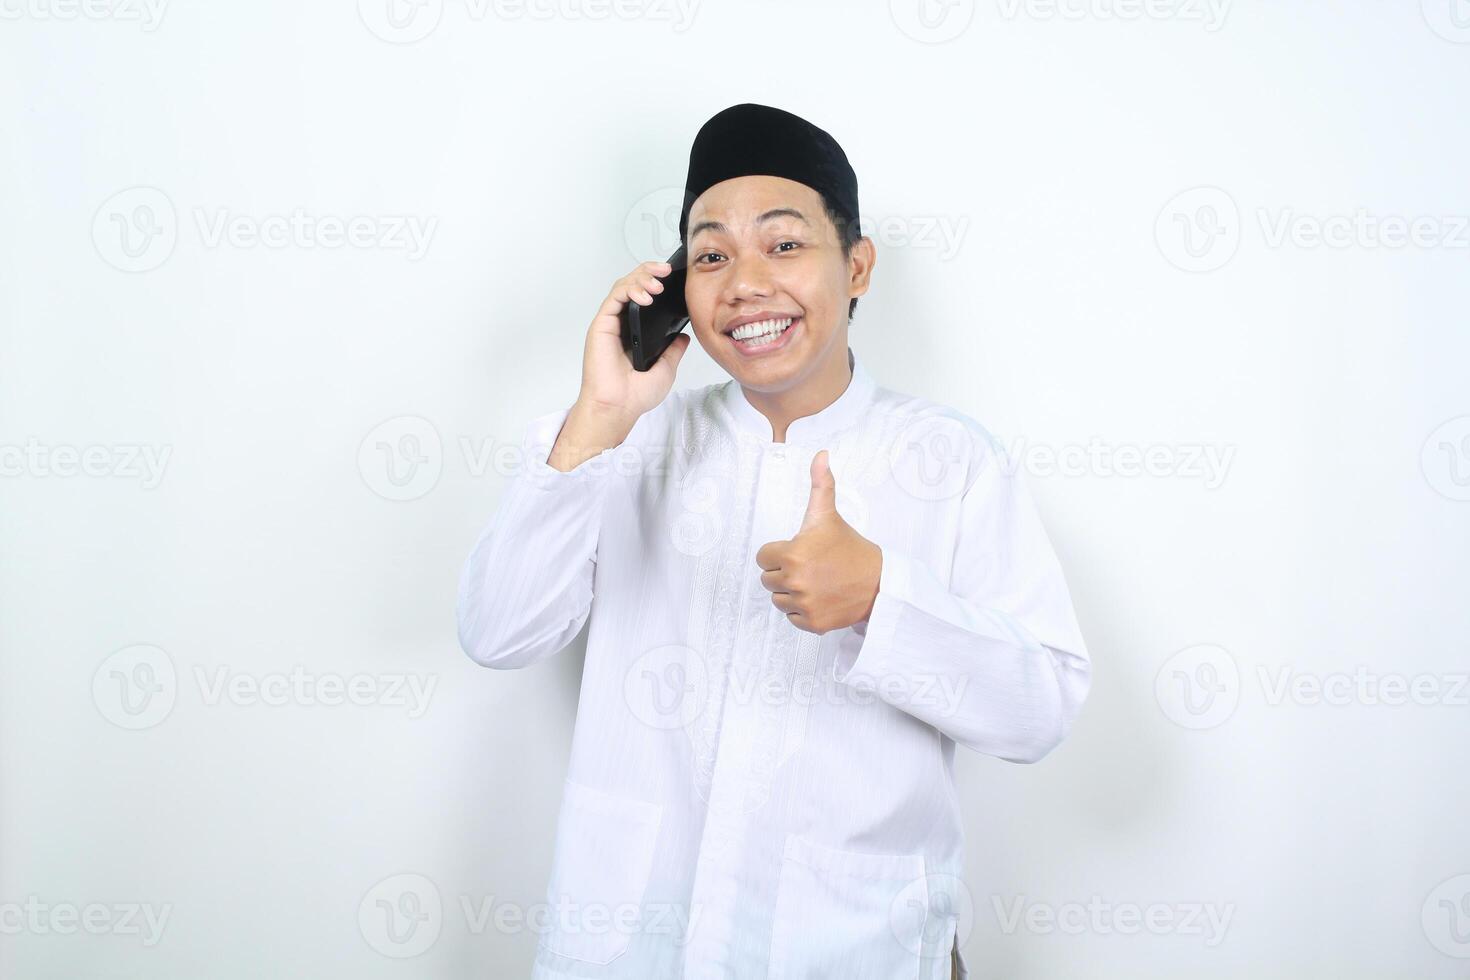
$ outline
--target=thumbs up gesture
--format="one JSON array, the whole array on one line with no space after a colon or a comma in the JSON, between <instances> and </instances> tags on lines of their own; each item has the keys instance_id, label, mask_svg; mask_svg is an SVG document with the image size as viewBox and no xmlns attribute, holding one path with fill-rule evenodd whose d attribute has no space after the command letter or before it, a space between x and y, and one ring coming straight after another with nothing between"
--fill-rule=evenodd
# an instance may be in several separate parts
<instances>
[{"instance_id":1,"label":"thumbs up gesture","mask_svg":"<svg viewBox=\"0 0 1470 980\"><path fill-rule=\"evenodd\" d=\"M815 455L811 468L811 493L802 524L795 538L767 543L757 551L756 562L762 569L761 582L772 594L772 602L798 628L817 634L850 626L869 617L878 591L882 562L881 548L858 533L838 514L835 503L836 488L826 449Z\"/></svg>"}]
</instances>

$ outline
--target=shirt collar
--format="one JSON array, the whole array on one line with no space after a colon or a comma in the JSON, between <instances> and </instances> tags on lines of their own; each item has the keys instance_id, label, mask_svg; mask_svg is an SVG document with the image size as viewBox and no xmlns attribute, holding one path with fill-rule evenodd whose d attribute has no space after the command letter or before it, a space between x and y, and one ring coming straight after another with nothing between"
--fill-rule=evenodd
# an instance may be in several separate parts
<instances>
[{"instance_id":1,"label":"shirt collar","mask_svg":"<svg viewBox=\"0 0 1470 980\"><path fill-rule=\"evenodd\" d=\"M795 419L787 426L786 443L809 445L824 442L841 430L855 424L873 401L876 383L849 346L848 350L851 378L848 385L836 400L814 414ZM774 444L772 427L768 419L750 403L738 381L731 379L722 386L720 402L738 430L762 443Z\"/></svg>"}]
</instances>

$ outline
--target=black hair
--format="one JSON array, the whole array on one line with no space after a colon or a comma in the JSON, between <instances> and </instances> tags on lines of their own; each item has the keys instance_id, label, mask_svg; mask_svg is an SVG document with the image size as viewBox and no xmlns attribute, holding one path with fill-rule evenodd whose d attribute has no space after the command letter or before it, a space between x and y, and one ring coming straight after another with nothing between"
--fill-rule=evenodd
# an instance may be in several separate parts
<instances>
[{"instance_id":1,"label":"black hair","mask_svg":"<svg viewBox=\"0 0 1470 980\"><path fill-rule=\"evenodd\" d=\"M848 221L833 207L826 195L818 191L818 195L831 222L837 231L838 239L845 262L849 260L853 248L861 237L860 222L856 219ZM851 322L859 299L852 297L849 306L849 322Z\"/></svg>"}]
</instances>

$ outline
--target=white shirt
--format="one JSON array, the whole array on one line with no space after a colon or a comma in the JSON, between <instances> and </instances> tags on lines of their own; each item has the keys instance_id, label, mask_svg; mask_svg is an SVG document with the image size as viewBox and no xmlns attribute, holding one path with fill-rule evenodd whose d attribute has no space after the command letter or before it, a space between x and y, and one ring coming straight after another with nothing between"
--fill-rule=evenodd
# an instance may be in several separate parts
<instances>
[{"instance_id":1,"label":"white shirt","mask_svg":"<svg viewBox=\"0 0 1470 980\"><path fill-rule=\"evenodd\" d=\"M512 478L460 578L458 617L461 646L477 663L496 668L525 668L562 650L592 618L534 978L849 980L947 979L963 887L963 829L952 769L955 744L1017 763L1038 761L1065 737L1089 689L1090 667L1061 570L1026 489L996 441L977 422L950 408L881 388L851 353L852 380L832 405L790 423L783 444L735 381L672 393L638 421L625 442L563 473L545 462L569 410L541 416L525 432L526 466ZM772 602L753 556L765 542L795 537L808 504L812 457L828 448L839 515L883 550L879 590L868 622L818 635L797 629Z\"/></svg>"}]
</instances>

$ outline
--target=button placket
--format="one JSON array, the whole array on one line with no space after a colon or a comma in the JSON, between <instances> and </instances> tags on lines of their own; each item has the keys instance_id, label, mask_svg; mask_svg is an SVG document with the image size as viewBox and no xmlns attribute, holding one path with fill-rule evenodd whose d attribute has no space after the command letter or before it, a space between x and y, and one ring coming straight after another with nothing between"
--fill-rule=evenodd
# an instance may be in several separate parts
<instances>
[{"instance_id":1,"label":"button placket","mask_svg":"<svg viewBox=\"0 0 1470 980\"><path fill-rule=\"evenodd\" d=\"M779 746L770 744L770 734L760 730L772 721L760 702L774 625L770 613L780 615L764 586L753 556L764 543L788 536L790 476L783 464L787 452L783 447L780 460L771 452L762 453L757 464L749 539L745 550L749 588L738 616L728 677L710 779L710 789L693 890L694 901L707 902L712 909L734 909L740 900L745 837L751 813L767 802L771 768ZM695 943L704 962L722 962L732 943L733 914L707 918Z\"/></svg>"}]
</instances>

